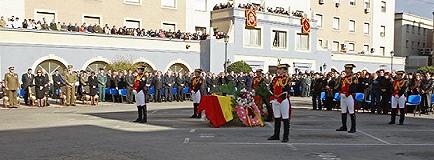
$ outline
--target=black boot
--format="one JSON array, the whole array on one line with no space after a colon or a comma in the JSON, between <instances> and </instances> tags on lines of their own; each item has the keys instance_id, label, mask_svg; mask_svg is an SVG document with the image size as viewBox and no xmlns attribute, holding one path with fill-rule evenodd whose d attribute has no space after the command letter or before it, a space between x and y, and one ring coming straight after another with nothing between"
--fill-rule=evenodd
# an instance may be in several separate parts
<instances>
[{"instance_id":1,"label":"black boot","mask_svg":"<svg viewBox=\"0 0 434 160\"><path fill-rule=\"evenodd\" d=\"M405 114L405 109L403 108L398 109L400 110L400 114L399 125L403 125L404 124Z\"/></svg>"},{"instance_id":2,"label":"black boot","mask_svg":"<svg viewBox=\"0 0 434 160\"><path fill-rule=\"evenodd\" d=\"M193 115L189 118L197 118L197 113L196 115L197 107L197 103L193 103L194 108L193 109Z\"/></svg>"},{"instance_id":3,"label":"black boot","mask_svg":"<svg viewBox=\"0 0 434 160\"><path fill-rule=\"evenodd\" d=\"M283 119L284 129L283 137L282 142L285 143L289 141L289 130L290 126L289 119Z\"/></svg>"},{"instance_id":4,"label":"black boot","mask_svg":"<svg viewBox=\"0 0 434 160\"><path fill-rule=\"evenodd\" d=\"M392 108L391 115L391 121L387 124L395 124L396 115L397 113L397 109L396 108Z\"/></svg>"},{"instance_id":5,"label":"black boot","mask_svg":"<svg viewBox=\"0 0 434 160\"><path fill-rule=\"evenodd\" d=\"M351 114L350 113L351 123L351 127L350 131L347 132L351 133L355 133L356 131L356 118L355 113Z\"/></svg>"},{"instance_id":6,"label":"black boot","mask_svg":"<svg viewBox=\"0 0 434 160\"><path fill-rule=\"evenodd\" d=\"M335 130L338 131L347 131L347 124L346 126L347 118L347 114L346 113L342 113L341 116L342 126L339 128Z\"/></svg>"},{"instance_id":7,"label":"black boot","mask_svg":"<svg viewBox=\"0 0 434 160\"><path fill-rule=\"evenodd\" d=\"M143 117L141 121L139 122L142 123L147 123L147 106L145 105L143 106L141 106L142 111L143 115Z\"/></svg>"},{"instance_id":8,"label":"black boot","mask_svg":"<svg viewBox=\"0 0 434 160\"><path fill-rule=\"evenodd\" d=\"M134 121L132 122L138 122L142 121L142 115L141 106L137 106L138 112L138 118Z\"/></svg>"},{"instance_id":9,"label":"black boot","mask_svg":"<svg viewBox=\"0 0 434 160\"><path fill-rule=\"evenodd\" d=\"M280 138L280 134L281 122L281 118L275 118L275 121L274 132L273 136L269 137L268 140L279 140Z\"/></svg>"}]
</instances>

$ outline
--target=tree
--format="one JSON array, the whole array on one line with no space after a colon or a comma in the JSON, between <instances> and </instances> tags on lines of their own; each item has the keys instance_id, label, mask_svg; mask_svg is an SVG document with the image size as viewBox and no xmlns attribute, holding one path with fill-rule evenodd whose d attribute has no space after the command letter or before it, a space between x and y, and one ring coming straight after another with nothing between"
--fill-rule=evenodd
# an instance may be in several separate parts
<instances>
[{"instance_id":1,"label":"tree","mask_svg":"<svg viewBox=\"0 0 434 160\"><path fill-rule=\"evenodd\" d=\"M113 61L113 63L107 65L106 69L109 70L119 72L119 71L130 70L134 71L138 66L138 64L133 64L132 60L127 58L118 58L117 60Z\"/></svg>"},{"instance_id":2,"label":"tree","mask_svg":"<svg viewBox=\"0 0 434 160\"><path fill-rule=\"evenodd\" d=\"M232 72L232 71L236 73L245 72L243 73L248 73L252 71L252 69L246 62L242 61L238 61L236 62L235 62L231 64L227 67L228 72Z\"/></svg>"},{"instance_id":3,"label":"tree","mask_svg":"<svg viewBox=\"0 0 434 160\"><path fill-rule=\"evenodd\" d=\"M434 73L434 66L422 66L424 67L420 67L416 70L419 72L425 73L429 72L430 73Z\"/></svg>"}]
</instances>

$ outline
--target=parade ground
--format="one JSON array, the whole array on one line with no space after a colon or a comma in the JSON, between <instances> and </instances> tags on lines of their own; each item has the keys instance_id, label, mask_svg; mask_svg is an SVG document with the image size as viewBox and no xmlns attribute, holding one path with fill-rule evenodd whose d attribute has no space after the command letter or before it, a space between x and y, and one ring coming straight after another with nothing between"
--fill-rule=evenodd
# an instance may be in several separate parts
<instances>
[{"instance_id":1,"label":"parade ground","mask_svg":"<svg viewBox=\"0 0 434 160\"><path fill-rule=\"evenodd\" d=\"M335 131L340 125L340 113L336 111L315 111L308 109L310 105L310 98L292 98L294 108L292 117L289 143L265 140L273 133L272 124L268 123L264 128L233 127L211 128L207 120L187 118L192 114L191 102L154 104L149 104L149 118L147 124L134 123L130 122L136 118L136 106L127 104L103 103L96 107L81 105L74 107L62 107L54 105L46 108L32 108L24 107L16 109L0 109L0 160L44 160L48 159L61 160L186 160L194 159L201 160L262 160L266 159L325 160L354 159L364 160L369 159L388 159L399 160L434 159L434 120L429 116L413 118L413 114L408 114L404 125L388 125L389 116L366 113L357 113L357 133L353 134Z\"/></svg>"}]
</instances>

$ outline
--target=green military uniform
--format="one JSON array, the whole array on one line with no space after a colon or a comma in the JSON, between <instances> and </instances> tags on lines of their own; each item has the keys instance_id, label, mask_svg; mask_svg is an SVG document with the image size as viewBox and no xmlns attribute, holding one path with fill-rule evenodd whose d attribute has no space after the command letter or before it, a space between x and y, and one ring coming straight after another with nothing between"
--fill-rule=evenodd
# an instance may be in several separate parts
<instances>
[{"instance_id":1,"label":"green military uniform","mask_svg":"<svg viewBox=\"0 0 434 160\"><path fill-rule=\"evenodd\" d=\"M72 65L70 65L69 64L68 69L69 70L64 73L64 77L66 85L66 101L65 103L67 106L71 105L75 105L76 98L75 97L75 84L77 80L77 79L76 75L68 71L72 70Z\"/></svg>"},{"instance_id":2,"label":"green military uniform","mask_svg":"<svg viewBox=\"0 0 434 160\"><path fill-rule=\"evenodd\" d=\"M18 76L16 73L10 72L8 73L5 74L4 82L5 80L6 93L9 100L9 106L11 107L15 107L18 105L19 105L17 98L17 92L19 88L19 83Z\"/></svg>"}]
</instances>

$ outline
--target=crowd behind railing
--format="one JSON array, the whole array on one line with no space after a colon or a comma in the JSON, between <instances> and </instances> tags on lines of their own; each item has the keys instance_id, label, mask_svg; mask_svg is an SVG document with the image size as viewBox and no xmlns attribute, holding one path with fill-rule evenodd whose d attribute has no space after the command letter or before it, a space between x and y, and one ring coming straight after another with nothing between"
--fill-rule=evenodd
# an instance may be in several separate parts
<instances>
[{"instance_id":1,"label":"crowd behind railing","mask_svg":"<svg viewBox=\"0 0 434 160\"><path fill-rule=\"evenodd\" d=\"M270 13L274 14L285 15L290 16L290 15L299 17L303 16L303 12L298 10L296 11L290 12L289 10L285 10L285 8L281 7L274 7L276 8L268 7L265 8L265 7L259 4L249 3L245 3L247 4L238 4L238 6L236 7L243 9L252 9L256 11ZM213 8L213 10L218 10L223 9L230 8L234 7L233 3L227 2L228 3L224 3L216 4Z\"/></svg>"},{"instance_id":2,"label":"crowd behind railing","mask_svg":"<svg viewBox=\"0 0 434 160\"><path fill-rule=\"evenodd\" d=\"M2 16L0 20L0 28L20 29L35 30L49 31L58 32L76 32L94 34L117 35L129 36L140 37L163 38L168 39L193 40L205 40L210 37L207 33L199 32L194 33L177 31L158 29L131 28L126 27L128 26L119 27L115 26L116 25L110 26L108 23L103 26L96 24L88 24L84 23L80 25L78 23L74 23L57 22L53 19L50 23L44 18L41 20L30 19L26 19L22 20L18 17L13 16L9 18L5 18Z\"/></svg>"},{"instance_id":3,"label":"crowd behind railing","mask_svg":"<svg viewBox=\"0 0 434 160\"><path fill-rule=\"evenodd\" d=\"M89 95L99 97L98 101L106 102L133 103L134 99L132 92L132 87L134 83L135 72L126 70L122 71L107 71L101 70L97 73L93 72L79 71L73 72L77 79L75 83L76 93L77 100L85 102L89 100ZM345 72L334 72L325 73L301 72L290 75L292 83L290 95L295 96L312 97L313 110L326 110L339 109L339 89L342 77L345 77ZM386 72L382 70L372 73L363 70L354 74L357 95L355 96L356 108L365 110L377 113L388 114L390 110L390 100L393 90L393 84L396 77L396 72ZM182 101L190 100L190 92L191 80L194 74L189 72L170 72L163 73L158 71L144 73L147 84L147 102L154 102L159 103L163 102ZM50 75L40 70L35 76L30 68L28 72L21 75L21 85L19 94L24 100L25 104L32 105L30 101L37 93L38 88L45 88L38 91L43 93L39 93L38 98L50 98L58 100L61 104L64 99L66 83L63 75L57 71ZM408 73L403 77L408 83L405 94L406 97L415 96L420 96L420 100L417 105L423 114L432 111L434 80L434 76L429 73ZM252 72L248 73L209 73L203 72L202 75L204 82L201 88L202 95L207 95L215 93L221 85L231 84L238 89L243 89L252 90L253 80L256 75ZM270 73L266 73L262 76L266 85L270 85L275 74ZM4 82L0 82L0 98L5 97L5 89ZM37 76L44 77L38 79L46 79L37 83Z\"/></svg>"}]
</instances>

